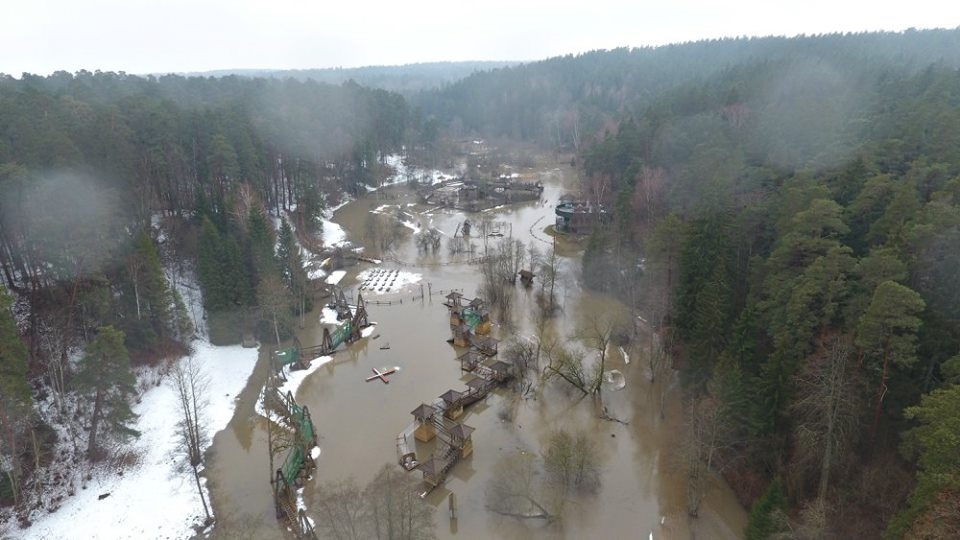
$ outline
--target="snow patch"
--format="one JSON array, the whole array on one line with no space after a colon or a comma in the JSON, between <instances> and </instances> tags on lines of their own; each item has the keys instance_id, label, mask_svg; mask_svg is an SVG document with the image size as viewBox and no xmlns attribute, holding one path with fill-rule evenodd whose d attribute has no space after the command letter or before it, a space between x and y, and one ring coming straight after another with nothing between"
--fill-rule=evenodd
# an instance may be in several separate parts
<instances>
[{"instance_id":1,"label":"snow patch","mask_svg":"<svg viewBox=\"0 0 960 540\"><path fill-rule=\"evenodd\" d=\"M166 383L148 388L133 409L139 416L135 428L143 435L130 443L129 450L139 455L136 463L122 470L108 464L98 465L92 471L93 477L55 512L32 516L34 523L28 529L16 532L24 539L71 538L100 539L126 539L155 538L188 539L196 535L191 526L204 520L204 516L195 481L177 450L178 440L179 403L175 391ZM209 379L206 434L208 444L216 433L226 427L233 415L236 397L245 386L257 359L258 351L237 346L219 347L195 340L193 359ZM110 495L101 500L100 495Z\"/></svg>"},{"instance_id":2,"label":"snow patch","mask_svg":"<svg viewBox=\"0 0 960 540\"><path fill-rule=\"evenodd\" d=\"M341 280L345 277L347 271L341 270L336 270L331 273L326 279L326 283L331 285L335 285L339 284Z\"/></svg>"},{"instance_id":3,"label":"snow patch","mask_svg":"<svg viewBox=\"0 0 960 540\"><path fill-rule=\"evenodd\" d=\"M621 347L620 345L619 350L626 365L630 363L630 358L628 354L622 346Z\"/></svg>"},{"instance_id":4,"label":"snow patch","mask_svg":"<svg viewBox=\"0 0 960 540\"><path fill-rule=\"evenodd\" d=\"M311 361L309 368L298 370L290 370L288 366L284 366L283 371L286 381L280 385L279 390L281 394L286 395L288 392L295 397L300 386L310 375L332 360L332 356L321 356ZM272 420L276 422L277 420L274 416L270 415L263 409L262 396L257 402L255 409L259 415ZM314 449L319 455L319 448Z\"/></svg>"}]
</instances>

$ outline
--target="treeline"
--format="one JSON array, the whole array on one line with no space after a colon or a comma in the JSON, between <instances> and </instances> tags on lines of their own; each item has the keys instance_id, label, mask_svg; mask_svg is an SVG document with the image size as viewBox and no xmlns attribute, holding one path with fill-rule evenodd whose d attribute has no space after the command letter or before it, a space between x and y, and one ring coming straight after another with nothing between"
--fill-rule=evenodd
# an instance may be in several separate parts
<instances>
[{"instance_id":1,"label":"treeline","mask_svg":"<svg viewBox=\"0 0 960 540\"><path fill-rule=\"evenodd\" d=\"M860 62L862 44L914 43L909 35L874 35L824 38L822 42L852 45L810 57L811 39L799 39L777 59L760 58L724 68L711 77L678 86L635 115L625 115L579 157L584 172L583 197L603 203L614 219L591 236L583 262L586 285L617 293L629 300L673 352L687 389L692 456L712 456L706 465L724 474L744 501L755 502L746 537L765 538L780 533L792 538L853 537L953 537L960 531L956 510L960 497L960 384L960 84L960 72L936 55L926 66ZM957 32L921 34L925 43L956 39ZM689 493L690 513L695 515L703 493ZM703 482L692 477L690 490L703 490Z\"/></svg>"},{"instance_id":2,"label":"treeline","mask_svg":"<svg viewBox=\"0 0 960 540\"><path fill-rule=\"evenodd\" d=\"M566 56L474 74L439 90L422 92L414 101L458 137L469 133L537 142L546 146L581 149L590 143L592 134L625 116L640 116L667 92L682 91L687 97L673 101L676 107L696 106L701 94L716 91L712 77L730 70L738 70L757 62L780 63L807 57L815 63L825 60L846 66L881 65L886 69L919 70L936 61L948 68L960 67L960 30L946 30L824 35L794 38L769 37L710 40L656 47L624 48Z\"/></svg>"},{"instance_id":3,"label":"treeline","mask_svg":"<svg viewBox=\"0 0 960 540\"><path fill-rule=\"evenodd\" d=\"M296 69L278 70L232 70L198 73L193 75L218 77L234 75L245 77L274 78L286 79L291 78L302 81L310 80L330 84L341 84L352 80L365 87L382 89L407 95L426 90L435 89L455 82L476 72L490 70L517 64L519 62L499 61L461 61L459 62L434 62L407 64L398 66L367 66L351 68Z\"/></svg>"}]
</instances>

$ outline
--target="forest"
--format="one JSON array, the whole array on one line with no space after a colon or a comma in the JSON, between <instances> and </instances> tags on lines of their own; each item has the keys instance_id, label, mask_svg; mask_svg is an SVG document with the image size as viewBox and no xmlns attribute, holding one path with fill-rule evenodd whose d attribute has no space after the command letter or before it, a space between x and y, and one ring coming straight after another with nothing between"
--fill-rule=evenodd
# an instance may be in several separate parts
<instances>
[{"instance_id":1,"label":"forest","mask_svg":"<svg viewBox=\"0 0 960 540\"><path fill-rule=\"evenodd\" d=\"M237 343L247 331L268 342L287 338L292 319L309 309L307 285L293 237L313 227L324 208L379 181L379 164L387 154L435 155L443 140L477 137L529 143L571 158L581 177L581 197L611 209L613 220L597 226L586 244L582 272L583 286L617 295L667 344L684 389L685 413L702 461L688 479L688 512L697 515L703 472L721 473L750 513L746 538L943 538L960 532L960 82L960 29L707 41L652 48L597 51L477 72L459 81L404 95L347 81L337 85L291 78L147 76L107 73L0 76L0 268L4 290L0 304L0 505L23 505L37 485L31 474L47 460L54 435L36 402L51 395L90 401L78 411L91 425L87 459L102 458L102 437L129 437L131 368L183 351L193 333L175 282L164 269L170 259L195 270L214 343ZM296 216L297 232L271 221L284 210ZM154 221L169 221L175 239L157 237Z\"/></svg>"}]
</instances>

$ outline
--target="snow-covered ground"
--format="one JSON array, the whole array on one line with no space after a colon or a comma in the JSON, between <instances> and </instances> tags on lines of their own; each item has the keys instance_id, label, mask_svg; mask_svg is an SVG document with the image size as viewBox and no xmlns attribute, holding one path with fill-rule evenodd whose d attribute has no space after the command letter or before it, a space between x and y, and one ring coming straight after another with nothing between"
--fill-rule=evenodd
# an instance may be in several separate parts
<instances>
[{"instance_id":1,"label":"snow-covered ground","mask_svg":"<svg viewBox=\"0 0 960 540\"><path fill-rule=\"evenodd\" d=\"M131 449L139 456L134 464L121 467L105 463L94 468L91 479L71 497L67 497L56 512L35 516L33 525L26 530L12 530L5 533L24 539L48 539L71 538L96 539L139 539L146 538L187 539L195 535L192 525L203 521L204 515L192 472L184 466L184 458L177 452L178 438L179 405L174 389L165 382L145 390L133 410L140 415L135 428L143 434L131 443ZM217 347L201 341L195 341L193 359L209 377L208 402L206 409L206 440L211 442L215 433L225 428L232 417L237 396L246 384L257 360L257 350L237 346ZM0 527L0 537L6 538L4 530Z\"/></svg>"},{"instance_id":2,"label":"snow-covered ground","mask_svg":"<svg viewBox=\"0 0 960 540\"><path fill-rule=\"evenodd\" d=\"M375 294L385 294L399 291L406 285L417 283L422 280L422 274L397 269L375 268L371 268L358 274L357 279L361 284L360 291Z\"/></svg>"},{"instance_id":3,"label":"snow-covered ground","mask_svg":"<svg viewBox=\"0 0 960 540\"><path fill-rule=\"evenodd\" d=\"M335 285L339 284L346 275L346 271L342 270L337 270L330 273L330 275L326 279L327 284Z\"/></svg>"},{"instance_id":4,"label":"snow-covered ground","mask_svg":"<svg viewBox=\"0 0 960 540\"><path fill-rule=\"evenodd\" d=\"M394 174L383 181L382 185L386 186L411 181L415 181L421 184L428 184L432 185L448 180L456 179L456 175L451 175L435 169L430 169L412 168L403 163L402 156L395 154L384 157L385 164L395 170ZM368 187L368 191L374 191L378 188L372 188Z\"/></svg>"},{"instance_id":5,"label":"snow-covered ground","mask_svg":"<svg viewBox=\"0 0 960 540\"><path fill-rule=\"evenodd\" d=\"M333 214L340 208L351 202L350 198L344 197L343 201L338 205L324 209L321 220L322 224L322 237L324 246L328 246L333 247L338 246L346 242L346 233L340 225L332 221Z\"/></svg>"}]
</instances>

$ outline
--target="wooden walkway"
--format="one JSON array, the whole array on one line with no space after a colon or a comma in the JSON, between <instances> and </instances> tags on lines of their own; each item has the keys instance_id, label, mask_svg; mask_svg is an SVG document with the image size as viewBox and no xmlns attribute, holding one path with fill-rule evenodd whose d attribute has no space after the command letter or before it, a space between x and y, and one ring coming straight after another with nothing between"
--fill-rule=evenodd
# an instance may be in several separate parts
<instances>
[{"instance_id":1,"label":"wooden walkway","mask_svg":"<svg viewBox=\"0 0 960 540\"><path fill-rule=\"evenodd\" d=\"M434 488L442 483L449 472L458 461L472 452L472 434L474 428L455 421L463 414L465 408L486 398L492 390L512 378L512 366L507 362L491 359L478 351L472 350L460 357L461 370L478 375L466 383L466 389L459 391L451 389L435 399L429 404L422 404L413 411L414 421L397 434L396 443L399 464L407 470L419 469L423 473L424 489L420 496L425 496ZM435 452L425 460L418 460L411 437L418 438L422 437L437 438L438 442Z\"/></svg>"}]
</instances>

